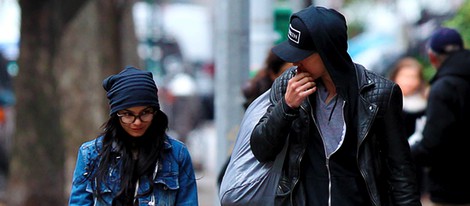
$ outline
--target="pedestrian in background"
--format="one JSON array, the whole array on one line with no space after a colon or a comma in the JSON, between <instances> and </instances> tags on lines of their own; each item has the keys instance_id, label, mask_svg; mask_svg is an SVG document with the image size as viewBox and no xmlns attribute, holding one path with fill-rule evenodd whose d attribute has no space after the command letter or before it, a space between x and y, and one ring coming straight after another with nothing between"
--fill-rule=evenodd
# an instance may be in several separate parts
<instances>
[{"instance_id":1,"label":"pedestrian in background","mask_svg":"<svg viewBox=\"0 0 470 206\"><path fill-rule=\"evenodd\" d=\"M243 104L245 111L251 103L258 97L268 90L269 90L273 83L275 79L281 75L285 71L292 66L292 63L286 62L273 53L270 49L264 63L264 67L258 71L254 77L245 82L241 89L243 94L245 98L245 102ZM229 156L218 175L217 180L217 184L220 186L224 175L230 160L230 156Z\"/></svg>"},{"instance_id":2,"label":"pedestrian in background","mask_svg":"<svg viewBox=\"0 0 470 206\"><path fill-rule=\"evenodd\" d=\"M429 85L424 77L424 69L422 64L418 60L413 57L408 56L400 59L399 60L391 71L389 76L391 80L397 83L401 88L403 95L403 110L402 112L404 120L405 133L409 143L412 144L422 137L421 135L424 125L425 117L425 113L427 105L427 94L429 89ZM423 200L428 199L427 188L427 167L417 166L417 175L420 192Z\"/></svg>"},{"instance_id":3,"label":"pedestrian in background","mask_svg":"<svg viewBox=\"0 0 470 206\"><path fill-rule=\"evenodd\" d=\"M74 173L69 205L78 206L107 205L112 206L161 205L198 205L197 186L191 158L187 148L183 143L170 137L166 133L168 126L168 119L165 113L161 111L157 94L158 90L150 72L131 67L127 67L118 74L110 76L103 81L103 86L106 91L109 100L110 116L107 122L103 124L103 133L93 140L83 143L79 149Z\"/></svg>"},{"instance_id":4,"label":"pedestrian in background","mask_svg":"<svg viewBox=\"0 0 470 206\"><path fill-rule=\"evenodd\" d=\"M400 59L390 73L389 77L393 81L397 83L400 87L402 91L403 95L403 110L405 130L406 136L409 138L415 131L416 121L420 118L424 116L427 104L427 95L429 88L428 84L424 77L424 70L422 64L416 59L412 57L405 57Z\"/></svg>"},{"instance_id":5,"label":"pedestrian in background","mask_svg":"<svg viewBox=\"0 0 470 206\"><path fill-rule=\"evenodd\" d=\"M290 21L288 40L273 48L273 52L287 62L291 62L296 66L283 73L273 84L270 91L271 104L254 129L251 138L251 148L256 158L261 162L273 161L284 146L288 144L287 152L279 186L271 189L276 190L276 205L354 206L407 205L421 205L414 165L410 153L410 149L404 132L401 113L403 99L401 90L397 84L353 62L347 51L347 27L345 17L336 10L312 5L292 15Z\"/></svg>"},{"instance_id":6,"label":"pedestrian in background","mask_svg":"<svg viewBox=\"0 0 470 206\"><path fill-rule=\"evenodd\" d=\"M4 202L7 197L6 191L10 165L11 145L13 134L14 123L13 118L15 100L15 96L13 90L12 78L11 77L7 70L8 68L8 61L0 50L0 206Z\"/></svg>"},{"instance_id":7,"label":"pedestrian in background","mask_svg":"<svg viewBox=\"0 0 470 206\"><path fill-rule=\"evenodd\" d=\"M467 163L470 156L470 137L469 133L470 117L470 51L464 48L464 44L460 34L454 29L443 27L435 31L429 39L427 52L430 62L437 71L431 82L426 113L426 121L422 135L422 140L411 146L412 154L417 164L429 167L429 189L430 199L435 206L470 206L470 168Z\"/></svg>"},{"instance_id":8,"label":"pedestrian in background","mask_svg":"<svg viewBox=\"0 0 470 206\"><path fill-rule=\"evenodd\" d=\"M258 71L254 77L246 82L242 87L242 91L246 101L243 106L246 109L252 101L258 97L266 91L271 87L275 79L283 73L287 69L292 66L292 63L286 62L273 53L270 48L267 56L265 60L264 67Z\"/></svg>"}]
</instances>

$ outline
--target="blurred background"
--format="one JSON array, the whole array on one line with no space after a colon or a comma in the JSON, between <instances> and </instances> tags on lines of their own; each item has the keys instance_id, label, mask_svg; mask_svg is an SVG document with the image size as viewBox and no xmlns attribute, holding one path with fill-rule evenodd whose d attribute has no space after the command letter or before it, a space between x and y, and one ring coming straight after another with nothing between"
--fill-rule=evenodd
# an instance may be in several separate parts
<instances>
[{"instance_id":1,"label":"blurred background","mask_svg":"<svg viewBox=\"0 0 470 206\"><path fill-rule=\"evenodd\" d=\"M430 78L434 73L425 56L425 42L433 30L442 25L458 28L468 46L470 42L470 1L466 0L266 0L105 0L92 1L84 0L52 1L22 0L0 0L0 205L16 206L67 205L69 191L78 148L82 142L95 138L108 115L107 99L100 83L107 76L118 72L129 64L152 72L158 87L162 109L169 117L170 123L169 134L188 144L197 172L200 205L206 206L219 205L217 180L221 167L230 154L244 110L241 86L261 68L270 48L285 39L290 15L311 4L335 8L345 15L349 29L349 51L354 61L363 65L367 68L385 76L397 60L404 56L412 56L420 60L426 67L426 78Z\"/></svg>"}]
</instances>

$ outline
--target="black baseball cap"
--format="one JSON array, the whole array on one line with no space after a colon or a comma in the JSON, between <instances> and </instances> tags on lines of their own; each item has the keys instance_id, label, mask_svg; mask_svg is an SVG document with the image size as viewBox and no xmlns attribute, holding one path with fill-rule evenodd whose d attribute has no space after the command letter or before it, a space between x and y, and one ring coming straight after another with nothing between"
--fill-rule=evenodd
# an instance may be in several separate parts
<instances>
[{"instance_id":1,"label":"black baseball cap","mask_svg":"<svg viewBox=\"0 0 470 206\"><path fill-rule=\"evenodd\" d=\"M435 52L441 54L446 54L455 51L462 50L464 46L463 45L463 41L461 36L457 30L450 28L443 27L438 29L434 32L430 38L429 43L430 48Z\"/></svg>"},{"instance_id":2,"label":"black baseball cap","mask_svg":"<svg viewBox=\"0 0 470 206\"><path fill-rule=\"evenodd\" d=\"M298 16L293 16L290 21L289 30L287 35L288 39L274 47L273 47L272 51L278 56L282 59L287 62L297 62L302 60L306 58L317 51L314 44L313 40L307 27L302 20Z\"/></svg>"}]
</instances>

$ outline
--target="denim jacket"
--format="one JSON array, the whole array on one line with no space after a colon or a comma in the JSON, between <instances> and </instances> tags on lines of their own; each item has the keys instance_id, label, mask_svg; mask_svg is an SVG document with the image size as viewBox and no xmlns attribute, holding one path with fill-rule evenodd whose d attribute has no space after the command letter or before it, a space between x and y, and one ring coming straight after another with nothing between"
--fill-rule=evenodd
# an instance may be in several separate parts
<instances>
[{"instance_id":1,"label":"denim jacket","mask_svg":"<svg viewBox=\"0 0 470 206\"><path fill-rule=\"evenodd\" d=\"M138 193L142 193L148 190L150 184L153 184L154 190L152 194L147 196L138 198L139 206L156 205L154 206L186 205L191 206L198 205L197 187L194 170L189 152L186 146L181 142L170 137L165 140L164 156L156 166L156 172L152 183L146 178L141 178L138 183ZM96 197L93 193L96 188L95 179L89 177L94 173L93 169L97 169L99 159L98 154L102 146L102 136L93 140L83 143L78 152L76 166L73 175L73 179L69 203L70 206L106 206L111 205L112 199L116 191L118 191L120 186L120 166L111 168L109 172L108 186L101 187L103 195L104 202ZM121 165L118 159L118 165Z\"/></svg>"}]
</instances>

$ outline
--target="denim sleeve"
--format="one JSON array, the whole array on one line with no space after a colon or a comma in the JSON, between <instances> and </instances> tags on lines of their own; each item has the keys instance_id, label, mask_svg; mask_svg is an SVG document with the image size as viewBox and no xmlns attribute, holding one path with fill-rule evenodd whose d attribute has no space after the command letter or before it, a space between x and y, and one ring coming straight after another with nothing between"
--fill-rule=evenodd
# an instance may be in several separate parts
<instances>
[{"instance_id":1,"label":"denim sleeve","mask_svg":"<svg viewBox=\"0 0 470 206\"><path fill-rule=\"evenodd\" d=\"M191 159L190 154L186 146L182 146L178 152L179 171L179 183L180 187L177 194L176 201L176 205L181 206L197 206L198 204L197 186L195 176L195 174Z\"/></svg>"},{"instance_id":2,"label":"denim sleeve","mask_svg":"<svg viewBox=\"0 0 470 206\"><path fill-rule=\"evenodd\" d=\"M78 152L76 164L75 169L73 175L73 179L70 197L69 202L69 206L90 206L94 204L92 192L87 191L87 185L90 180L90 173L87 169L87 160L84 155L87 151L81 146Z\"/></svg>"}]
</instances>

